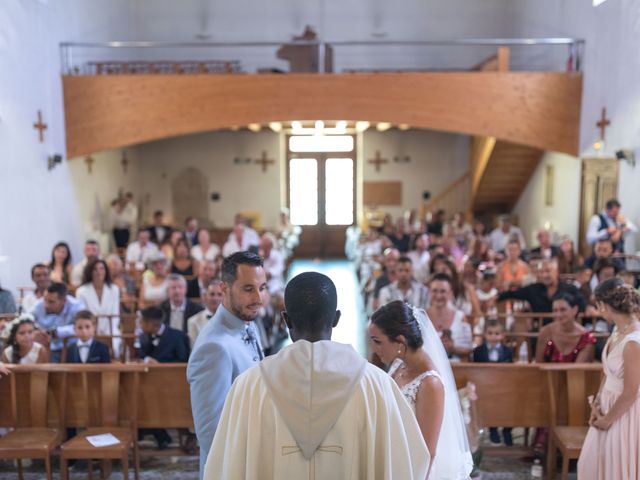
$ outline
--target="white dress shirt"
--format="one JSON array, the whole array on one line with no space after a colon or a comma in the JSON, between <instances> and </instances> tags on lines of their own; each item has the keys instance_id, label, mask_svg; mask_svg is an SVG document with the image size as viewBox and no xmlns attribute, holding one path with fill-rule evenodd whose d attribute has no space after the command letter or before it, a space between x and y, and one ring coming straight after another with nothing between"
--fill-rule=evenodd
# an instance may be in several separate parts
<instances>
[{"instance_id":1,"label":"white dress shirt","mask_svg":"<svg viewBox=\"0 0 640 480\"><path fill-rule=\"evenodd\" d=\"M170 302L171 309L169 326L174 329L181 331L183 331L184 320L184 316L186 305L186 300L184 300L182 304L177 306Z\"/></svg>"},{"instance_id":2,"label":"white dress shirt","mask_svg":"<svg viewBox=\"0 0 640 480\"><path fill-rule=\"evenodd\" d=\"M409 289L405 292L400 289L397 281L382 288L379 295L380 305L385 305L392 301L402 301L419 308L426 309L428 305L428 289L423 285L416 281L412 281Z\"/></svg>"},{"instance_id":3,"label":"white dress shirt","mask_svg":"<svg viewBox=\"0 0 640 480\"><path fill-rule=\"evenodd\" d=\"M457 310L450 328L453 342L456 347L466 348L470 349L473 348L473 339L472 330L470 324L465 321L465 315L461 310ZM457 355L450 358L453 361L461 361Z\"/></svg>"},{"instance_id":4,"label":"white dress shirt","mask_svg":"<svg viewBox=\"0 0 640 480\"><path fill-rule=\"evenodd\" d=\"M490 234L489 238L491 249L496 252L500 252L505 250L507 244L511 237L516 236L520 244L522 250L526 249L526 244L521 230L517 227L512 225L506 234L501 228L497 228L493 230Z\"/></svg>"},{"instance_id":5,"label":"white dress shirt","mask_svg":"<svg viewBox=\"0 0 640 480\"><path fill-rule=\"evenodd\" d=\"M429 268L430 254L428 250L425 250L421 252L417 250L414 250L407 253L407 257L411 259L413 268L413 275L415 279L419 282L423 284L428 280L429 274Z\"/></svg>"},{"instance_id":6,"label":"white dress shirt","mask_svg":"<svg viewBox=\"0 0 640 480\"><path fill-rule=\"evenodd\" d=\"M84 270L87 264L87 258L85 257L77 264L73 267L72 271L71 280L71 284L74 286L78 286L82 284Z\"/></svg>"},{"instance_id":7,"label":"white dress shirt","mask_svg":"<svg viewBox=\"0 0 640 480\"><path fill-rule=\"evenodd\" d=\"M196 261L201 262L204 260L214 261L220 252L220 248L217 244L211 243L209 247L206 252L203 252L201 245L196 245L191 248L191 255Z\"/></svg>"},{"instance_id":8,"label":"white dress shirt","mask_svg":"<svg viewBox=\"0 0 640 480\"><path fill-rule=\"evenodd\" d=\"M37 297L35 291L30 291L25 293L21 301L22 311L25 312L29 312L33 309L35 305L42 297Z\"/></svg>"},{"instance_id":9,"label":"white dress shirt","mask_svg":"<svg viewBox=\"0 0 640 480\"><path fill-rule=\"evenodd\" d=\"M223 247L223 256L226 257L240 251L246 251L252 246L257 247L261 241L256 231L248 228L244 232L240 243L239 243L236 235L232 231L230 234L227 241Z\"/></svg>"},{"instance_id":10,"label":"white dress shirt","mask_svg":"<svg viewBox=\"0 0 640 480\"><path fill-rule=\"evenodd\" d=\"M93 342L93 337L86 342L81 341L83 340L78 339L76 344L77 346L81 362L86 363L88 358L91 346Z\"/></svg>"},{"instance_id":11,"label":"white dress shirt","mask_svg":"<svg viewBox=\"0 0 640 480\"><path fill-rule=\"evenodd\" d=\"M188 337L189 337L191 346L193 347L200 332L208 322L214 314L207 308L190 317L187 321L187 325Z\"/></svg>"},{"instance_id":12,"label":"white dress shirt","mask_svg":"<svg viewBox=\"0 0 640 480\"><path fill-rule=\"evenodd\" d=\"M157 245L152 242L148 242L145 246L141 246L139 241L132 242L127 248L126 257L127 263L136 263L140 262L145 263L153 256L158 253L158 249Z\"/></svg>"},{"instance_id":13,"label":"white dress shirt","mask_svg":"<svg viewBox=\"0 0 640 480\"><path fill-rule=\"evenodd\" d=\"M590 220L586 236L588 244L593 245L599 240L609 238L609 234L606 229L601 229L601 221L600 216L597 214L592 216ZM613 219L606 215L606 210L600 213L604 218L607 224L607 227L620 227L614 218ZM632 222L627 219L624 223L629 230L622 235L625 236L630 233L637 233L637 227Z\"/></svg>"},{"instance_id":14,"label":"white dress shirt","mask_svg":"<svg viewBox=\"0 0 640 480\"><path fill-rule=\"evenodd\" d=\"M283 276L285 268L285 264L284 255L279 251L275 249L272 249L268 257L263 259L264 269L270 276L267 282L269 293L272 295L280 293L284 290L284 278Z\"/></svg>"}]
</instances>

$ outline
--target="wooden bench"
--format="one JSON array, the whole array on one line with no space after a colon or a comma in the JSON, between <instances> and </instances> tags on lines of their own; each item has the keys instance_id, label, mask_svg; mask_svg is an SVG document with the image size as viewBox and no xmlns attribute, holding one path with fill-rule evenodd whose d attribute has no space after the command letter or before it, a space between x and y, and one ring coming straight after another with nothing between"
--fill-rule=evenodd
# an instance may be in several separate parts
<instances>
[{"instance_id":1,"label":"wooden bench","mask_svg":"<svg viewBox=\"0 0 640 480\"><path fill-rule=\"evenodd\" d=\"M481 426L549 428L554 425L567 425L569 416L574 417L578 416L583 419L582 425L587 425L584 408L580 408L581 398L583 407L587 404L587 396L597 392L602 370L601 364L501 364L479 363L460 363L452 365L458 388L463 388L469 381L475 385L477 394L476 408ZM563 371L571 367L572 376L581 377L583 388L577 392L572 392L571 398L576 400L571 403L567 400L568 396L566 376L549 383L547 371L558 372ZM497 447L485 450L487 454L506 455L518 455L523 453L521 449ZM554 396L557 400L554 408L550 401Z\"/></svg>"},{"instance_id":2,"label":"wooden bench","mask_svg":"<svg viewBox=\"0 0 640 480\"><path fill-rule=\"evenodd\" d=\"M190 390L186 378L186 364L164 364L156 365L111 363L113 364L47 364L16 366L11 367L17 373L13 378L16 384L18 402L14 420L12 408L0 408L0 427L27 427L35 425L29 406L31 397L30 372L48 372L49 378L46 425L52 428L60 428L60 416L58 398L62 398L62 393L64 373L68 373L65 396L64 427L80 427L87 424L87 415L92 418L100 418L100 407L97 396L93 397L88 409L78 404L79 399L83 399L84 389L80 373L85 372L91 373L87 378L89 391L100 392L99 372L120 371L119 415L123 418L129 418L132 404L127 392L134 391L133 376L126 374L135 371L140 371L138 393L138 415L137 422L139 428L162 428L193 429L194 425L191 410ZM11 377L1 377L0 382L0 398L11 398ZM141 456L157 455L157 450L149 451L141 450ZM182 454L177 449L170 449L162 453L171 455Z\"/></svg>"},{"instance_id":3,"label":"wooden bench","mask_svg":"<svg viewBox=\"0 0 640 480\"><path fill-rule=\"evenodd\" d=\"M567 425L576 411L586 426L586 395L597 392L601 372L601 364L571 364L572 375L584 375L584 393L579 392L571 397L581 398L582 407L568 404L566 382L559 376L556 383L549 383L547 376L549 370L566 369L567 365L543 364L501 364L459 363L452 366L458 387L464 387L469 382L475 384L478 398L475 404L480 424L484 426L529 427L540 427L547 428L553 425ZM46 424L53 427L59 426L59 415L55 398L59 398L63 383L62 372L67 371L100 370L107 369L124 371L128 368L143 368L139 375L138 414L137 423L139 428L171 428L182 429L193 428L189 387L186 378L186 364L135 365L114 363L109 365L65 365L49 364L14 367L17 372L49 371L49 398ZM80 398L82 384L71 374L68 379L65 427L84 425L84 419L78 418L85 410L78 407L74 398ZM17 410L17 425L27 427L32 424L29 408L29 375L17 375L15 379L20 400ZM132 391L132 377L125 374L120 376L121 385L119 399L120 414L127 419L131 403L125 393ZM11 409L0 409L0 427L9 427L14 425ZM4 376L0 381L0 398L10 398L10 379ZM554 394L558 399L555 420L551 420L550 385L554 385ZM521 449L500 448L486 452L497 454L523 454ZM90 405L89 414L98 418L98 405ZM141 455L158 455L157 451L141 450ZM181 454L175 448L162 453L174 455Z\"/></svg>"}]
</instances>

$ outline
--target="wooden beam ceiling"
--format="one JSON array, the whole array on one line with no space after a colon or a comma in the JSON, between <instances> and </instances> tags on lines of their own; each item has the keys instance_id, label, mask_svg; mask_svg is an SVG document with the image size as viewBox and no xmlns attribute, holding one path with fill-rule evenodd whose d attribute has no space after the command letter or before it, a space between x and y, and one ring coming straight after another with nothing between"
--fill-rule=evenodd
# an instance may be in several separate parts
<instances>
[{"instance_id":1,"label":"wooden beam ceiling","mask_svg":"<svg viewBox=\"0 0 640 480\"><path fill-rule=\"evenodd\" d=\"M338 119L350 121L364 120L409 125L413 127L489 137L548 150L577 155L582 81L579 73L539 72L459 72L417 73L398 73L219 75L116 75L63 77L67 150L69 158L159 139L250 124L307 119Z\"/></svg>"}]
</instances>

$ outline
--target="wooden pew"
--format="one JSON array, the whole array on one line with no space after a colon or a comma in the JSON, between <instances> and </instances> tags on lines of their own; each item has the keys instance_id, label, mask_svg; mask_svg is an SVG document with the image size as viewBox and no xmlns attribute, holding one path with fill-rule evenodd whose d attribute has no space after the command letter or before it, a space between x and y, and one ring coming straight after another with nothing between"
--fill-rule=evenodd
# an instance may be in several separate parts
<instances>
[{"instance_id":1,"label":"wooden pew","mask_svg":"<svg viewBox=\"0 0 640 480\"><path fill-rule=\"evenodd\" d=\"M576 405L568 405L566 381L558 381L553 384L557 389L553 395L561 401L556 402L557 410L551 409L551 395L547 372L554 369L564 371L568 365L550 364L501 364L479 363L459 363L452 365L458 388L463 388L469 381L475 385L478 398L476 404L480 425L487 427L491 426L520 427L548 427L557 423L550 417L554 412L562 425L570 415L575 416L575 408L584 418L584 409L577 409ZM583 402L586 406L586 396L597 391L602 370L601 364L569 364L575 375L582 375L584 379L585 391ZM493 447L484 451L488 454L502 455L523 454L522 449L510 447Z\"/></svg>"},{"instance_id":2,"label":"wooden pew","mask_svg":"<svg viewBox=\"0 0 640 480\"><path fill-rule=\"evenodd\" d=\"M65 407L65 427L77 427L87 424L87 414L93 419L99 418L99 373L105 371L121 371L121 384L119 398L119 410L123 418L128 418L130 414L131 402L127 392L133 391L133 375L126 375L132 372L140 372L138 402L138 428L162 428L193 429L189 386L186 380L186 364L171 364L149 365L138 363L113 363L111 364L44 364L12 367L16 372L15 377L19 399L17 412L18 426L28 428L31 424L29 372L49 371L49 384L47 408L47 426L52 427L59 427L59 400L63 383L63 374L68 371ZM95 392L91 397L91 403L88 410L78 403L83 397L83 386L81 376L72 374L84 372L90 372L87 379L90 392ZM12 413L10 408L0 408L0 427L13 427ZM10 398L10 378L3 376L0 380L0 398ZM161 455L184 455L177 449L167 449ZM159 453L155 450L147 450L141 449L141 456L153 456Z\"/></svg>"},{"instance_id":3,"label":"wooden pew","mask_svg":"<svg viewBox=\"0 0 640 480\"><path fill-rule=\"evenodd\" d=\"M147 365L145 374L140 377L139 417L138 422L140 428L193 428L194 426L191 410L190 392L186 377L186 364L167 364Z\"/></svg>"},{"instance_id":4,"label":"wooden pew","mask_svg":"<svg viewBox=\"0 0 640 480\"><path fill-rule=\"evenodd\" d=\"M459 389L469 382L475 383L477 395L476 407L481 426L529 427L548 427L553 424L550 417L550 389L547 374L548 368L567 368L550 364L503 364L459 363L452 366ZM189 387L186 378L186 364L165 364L155 365L114 363L107 365L68 365L48 364L13 367L18 371L33 371L44 370L50 372L50 382L47 421L50 426L56 426L59 418L56 397L62 387L62 372L87 369L95 373L105 369L114 369L125 372L129 369L140 370L138 427L143 428L193 428ZM66 411L66 425L71 427L81 425L85 419L78 418L85 410L76 404L81 395L75 395L82 387L78 376L70 375L68 381ZM31 426L29 407L29 376L21 375L16 377L20 399L25 399L18 407L18 425ZM572 364L571 368L584 373L585 392L594 394L599 383L601 372L601 364ZM125 374L121 376L120 408L124 417L129 414L130 403L126 393L132 391L132 377ZM558 424L568 423L571 408L566 401L559 401L557 413ZM12 426L12 417L10 409L0 408L0 427ZM0 379L0 398L9 398L9 379L4 377ZM560 379L555 393L557 398L567 398L566 385ZM141 455L158 455L156 450L141 451ZM97 415L97 404L89 409L89 415ZM182 455L174 448L162 454ZM507 453L507 449L495 449L495 453ZM88 382L97 382L97 378Z\"/></svg>"},{"instance_id":5,"label":"wooden pew","mask_svg":"<svg viewBox=\"0 0 640 480\"><path fill-rule=\"evenodd\" d=\"M478 397L476 404L481 424L487 426L524 427L543 427L547 425L549 417L548 390L545 374L537 364L462 363L452 364L454 374L458 388L462 388L469 382L475 384Z\"/></svg>"}]
</instances>

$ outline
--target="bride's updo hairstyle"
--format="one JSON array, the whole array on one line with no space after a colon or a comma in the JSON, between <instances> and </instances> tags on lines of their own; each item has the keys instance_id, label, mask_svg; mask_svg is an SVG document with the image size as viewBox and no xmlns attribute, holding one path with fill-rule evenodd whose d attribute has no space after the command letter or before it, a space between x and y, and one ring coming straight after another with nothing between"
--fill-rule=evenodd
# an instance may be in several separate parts
<instances>
[{"instance_id":1,"label":"bride's updo hairstyle","mask_svg":"<svg viewBox=\"0 0 640 480\"><path fill-rule=\"evenodd\" d=\"M414 351L423 346L423 339L419 325L413 313L413 308L408 304L398 300L382 306L375 311L371 318L371 323L377 326L392 341L396 341L400 335L405 337L408 349Z\"/></svg>"},{"instance_id":2,"label":"bride's updo hairstyle","mask_svg":"<svg viewBox=\"0 0 640 480\"><path fill-rule=\"evenodd\" d=\"M640 314L640 294L630 286L625 284L620 278L613 278L600 283L595 290L595 295L596 301L604 303L616 311L625 314Z\"/></svg>"}]
</instances>

